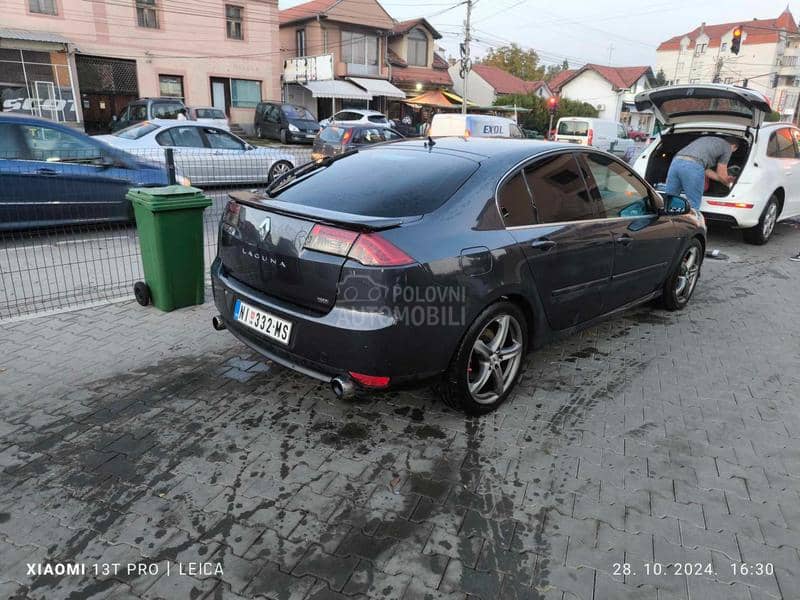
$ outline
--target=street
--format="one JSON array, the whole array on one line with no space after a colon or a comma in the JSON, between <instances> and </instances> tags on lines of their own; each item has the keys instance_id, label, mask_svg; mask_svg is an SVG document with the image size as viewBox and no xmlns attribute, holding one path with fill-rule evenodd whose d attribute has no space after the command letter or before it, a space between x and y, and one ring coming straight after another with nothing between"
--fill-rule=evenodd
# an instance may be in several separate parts
<instances>
[{"instance_id":1,"label":"street","mask_svg":"<svg viewBox=\"0 0 800 600\"><path fill-rule=\"evenodd\" d=\"M691 306L672 314L646 305L530 354L515 395L491 415L475 420L446 409L428 389L362 395L351 401L336 401L326 386L262 360L226 333L211 330L211 303L167 314L126 302L9 323L0 332L0 343L7 349L0 363L0 598L361 598L708 599L796 598L800 585L800 481L795 467L800 453L797 298L800 266L786 259L800 247L800 225L782 222L767 246L745 246L734 231L713 228L708 241L730 258L706 261Z\"/></svg>"}]
</instances>

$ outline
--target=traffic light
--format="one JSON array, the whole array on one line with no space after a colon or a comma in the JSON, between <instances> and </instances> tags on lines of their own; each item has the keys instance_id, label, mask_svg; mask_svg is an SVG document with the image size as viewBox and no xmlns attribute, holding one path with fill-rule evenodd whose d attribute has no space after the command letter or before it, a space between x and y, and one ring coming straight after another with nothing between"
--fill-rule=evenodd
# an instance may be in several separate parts
<instances>
[{"instance_id":1,"label":"traffic light","mask_svg":"<svg viewBox=\"0 0 800 600\"><path fill-rule=\"evenodd\" d=\"M741 26L736 26L732 33L732 37L730 49L731 53L739 55L742 38L743 30Z\"/></svg>"},{"instance_id":2,"label":"traffic light","mask_svg":"<svg viewBox=\"0 0 800 600\"><path fill-rule=\"evenodd\" d=\"M558 101L557 97L553 96L552 96L548 98L547 103L548 108L550 113L554 115L557 110L558 106Z\"/></svg>"}]
</instances>

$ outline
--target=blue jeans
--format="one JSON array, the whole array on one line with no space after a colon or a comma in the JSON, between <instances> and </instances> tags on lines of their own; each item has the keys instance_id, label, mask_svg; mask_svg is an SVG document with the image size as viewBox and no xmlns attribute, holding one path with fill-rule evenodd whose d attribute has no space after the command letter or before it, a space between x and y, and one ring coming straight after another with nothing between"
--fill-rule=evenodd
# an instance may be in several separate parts
<instances>
[{"instance_id":1,"label":"blue jeans","mask_svg":"<svg viewBox=\"0 0 800 600\"><path fill-rule=\"evenodd\" d=\"M694 209L699 210L701 205L705 181L705 170L702 164L693 161L676 158L671 163L667 176L665 194L677 196L683 193L689 200Z\"/></svg>"}]
</instances>

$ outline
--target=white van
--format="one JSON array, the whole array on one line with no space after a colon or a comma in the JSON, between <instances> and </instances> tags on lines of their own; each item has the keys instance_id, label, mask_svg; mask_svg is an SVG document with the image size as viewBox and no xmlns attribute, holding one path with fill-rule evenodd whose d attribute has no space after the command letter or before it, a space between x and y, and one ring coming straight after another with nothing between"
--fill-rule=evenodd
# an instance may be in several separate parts
<instances>
[{"instance_id":1,"label":"white van","mask_svg":"<svg viewBox=\"0 0 800 600\"><path fill-rule=\"evenodd\" d=\"M611 120L583 117L563 117L558 120L556 129L555 142L567 142L590 146L624 157L634 145L634 141L628 138L627 130L622 124Z\"/></svg>"},{"instance_id":2,"label":"white van","mask_svg":"<svg viewBox=\"0 0 800 600\"><path fill-rule=\"evenodd\" d=\"M439 113L434 115L427 135L434 137L456 136L461 137L490 137L513 138L525 138L524 134L518 125L513 120L508 118L488 115L448 113Z\"/></svg>"}]
</instances>

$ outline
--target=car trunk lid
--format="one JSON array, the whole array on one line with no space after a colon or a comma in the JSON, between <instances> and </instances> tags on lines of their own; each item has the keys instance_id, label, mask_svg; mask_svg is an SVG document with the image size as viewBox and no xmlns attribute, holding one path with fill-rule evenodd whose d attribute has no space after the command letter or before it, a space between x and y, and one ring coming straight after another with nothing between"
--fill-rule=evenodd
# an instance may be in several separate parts
<instances>
[{"instance_id":1,"label":"car trunk lid","mask_svg":"<svg viewBox=\"0 0 800 600\"><path fill-rule=\"evenodd\" d=\"M661 123L668 125L700 121L734 124L755 128L760 127L766 114L770 112L770 105L765 96L753 90L728 85L712 84L688 85L670 86L643 91L636 95L635 104L638 111L652 110Z\"/></svg>"},{"instance_id":2,"label":"car trunk lid","mask_svg":"<svg viewBox=\"0 0 800 600\"><path fill-rule=\"evenodd\" d=\"M410 218L368 217L309 207L267 199L262 196L248 192L232 193L231 199L221 224L219 243L219 253L226 271L233 277L249 286L266 294L321 313L327 313L335 304L341 270L348 258L347 251L362 233L372 233L401 225ZM332 242L341 244L338 251L321 251L308 245L309 236L318 230L321 225L327 225L327 233L337 237Z\"/></svg>"}]
</instances>

